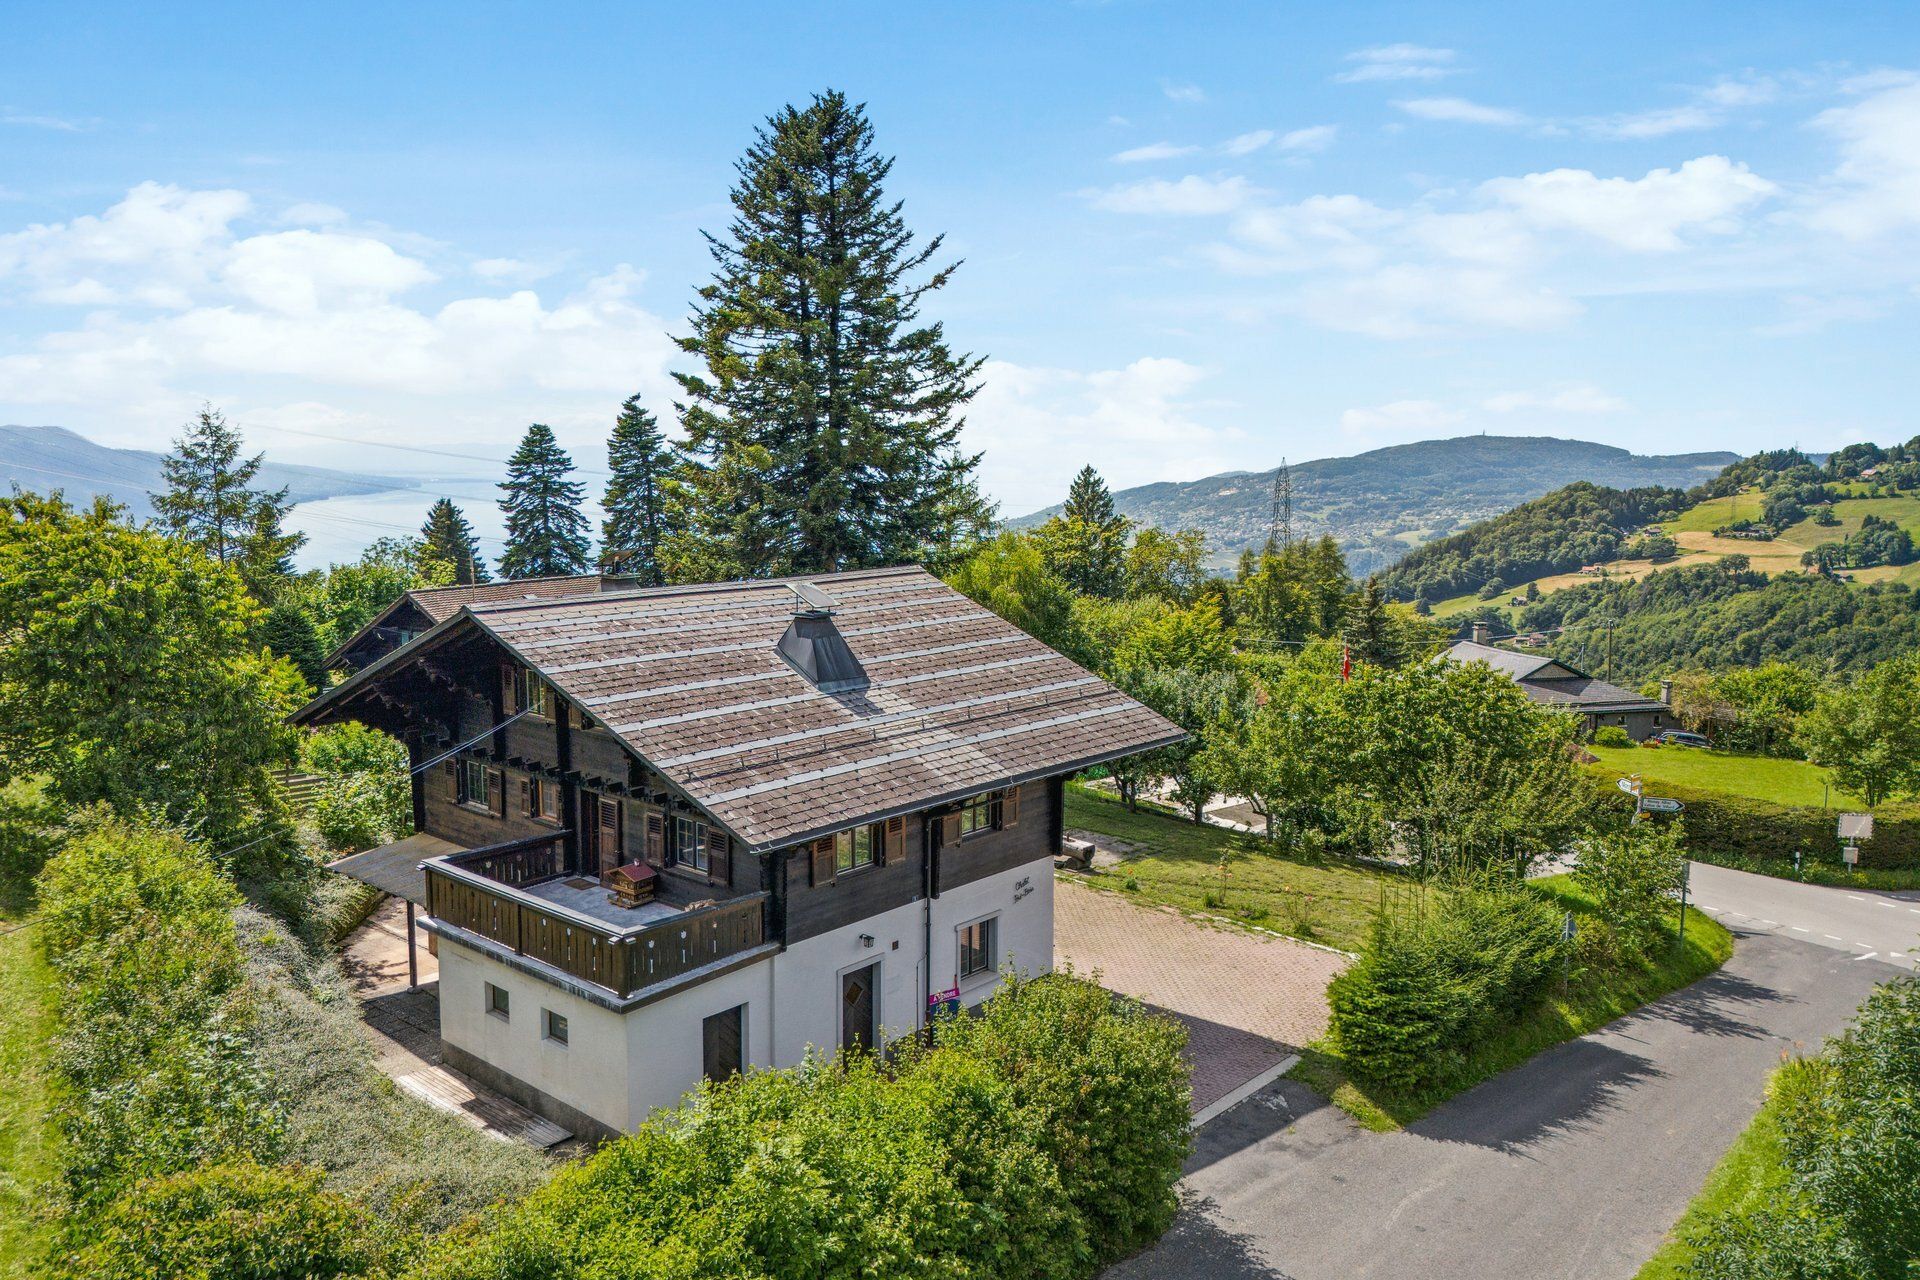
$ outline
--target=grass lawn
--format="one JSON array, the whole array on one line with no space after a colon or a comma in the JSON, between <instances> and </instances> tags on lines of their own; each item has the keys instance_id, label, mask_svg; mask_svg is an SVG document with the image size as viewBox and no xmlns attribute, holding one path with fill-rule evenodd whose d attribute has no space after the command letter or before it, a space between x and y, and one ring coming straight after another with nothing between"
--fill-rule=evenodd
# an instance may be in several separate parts
<instances>
[{"instance_id":1,"label":"grass lawn","mask_svg":"<svg viewBox=\"0 0 1920 1280\"><path fill-rule=\"evenodd\" d=\"M42 1187L54 1174L53 1136L48 1122L49 1084L46 1060L52 1020L51 979L33 941L31 929L0 934L0 1005L6 1012L0 1019L0 1108L0 1280L20 1280L43 1273L40 1258L45 1242L45 1222L35 1216L35 1206L43 1201ZM0 930L15 929L18 919L0 912Z\"/></svg>"},{"instance_id":2,"label":"grass lawn","mask_svg":"<svg viewBox=\"0 0 1920 1280\"><path fill-rule=\"evenodd\" d=\"M1369 1128L1386 1131L1412 1122L1446 1099L1523 1062L1546 1048L1588 1033L1719 968L1732 955L1733 937L1724 927L1697 911L1688 911L1685 942L1676 941L1650 963L1622 970L1588 972L1516 1024L1484 1038L1447 1074L1423 1092L1404 1094L1355 1081L1349 1074L1336 1046L1325 1040L1309 1048L1291 1074L1325 1094ZM1578 917L1591 917L1591 900L1567 876L1554 876L1529 883Z\"/></svg>"},{"instance_id":3,"label":"grass lawn","mask_svg":"<svg viewBox=\"0 0 1920 1280\"><path fill-rule=\"evenodd\" d=\"M1350 951L1359 950L1384 893L1407 886L1405 877L1333 859L1284 853L1261 838L1144 810L1130 814L1119 800L1073 783L1066 791L1065 826L1124 841L1143 850L1142 854L1105 873L1077 878L1094 887L1118 891L1142 901L1225 917ZM1225 896L1221 899L1221 857L1228 858Z\"/></svg>"},{"instance_id":4,"label":"grass lawn","mask_svg":"<svg viewBox=\"0 0 1920 1280\"><path fill-rule=\"evenodd\" d=\"M1826 792L1827 770L1805 761L1684 748L1608 747L1589 745L1600 762L1590 767L1611 777L1640 773L1648 794L1657 794L1661 783L1791 805L1820 806L1824 801L1831 807L1860 805L1858 798L1835 787Z\"/></svg>"},{"instance_id":5,"label":"grass lawn","mask_svg":"<svg viewBox=\"0 0 1920 1280\"><path fill-rule=\"evenodd\" d=\"M1779 1124L1777 1083L1792 1065L1775 1074L1769 1086L1767 1101L1709 1176L1659 1251L1638 1272L1635 1280L1679 1280L1694 1252L1687 1239L1723 1213L1756 1207L1768 1200L1785 1181L1784 1154Z\"/></svg>"}]
</instances>

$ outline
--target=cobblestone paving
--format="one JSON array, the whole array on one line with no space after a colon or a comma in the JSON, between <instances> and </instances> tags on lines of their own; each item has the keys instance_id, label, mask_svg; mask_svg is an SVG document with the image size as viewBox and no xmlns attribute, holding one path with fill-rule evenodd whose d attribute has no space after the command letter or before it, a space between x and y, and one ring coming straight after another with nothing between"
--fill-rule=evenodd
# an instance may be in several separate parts
<instances>
[{"instance_id":1,"label":"cobblestone paving","mask_svg":"<svg viewBox=\"0 0 1920 1280\"><path fill-rule=\"evenodd\" d=\"M1102 985L1173 1014L1188 1027L1196 1112L1283 1060L1290 1052L1323 1034L1327 1023L1326 984L1350 962L1344 956L1285 939L1204 925L1169 909L1143 906L1114 894L1062 879L1055 887L1055 962L1087 976L1097 973Z\"/></svg>"}]
</instances>

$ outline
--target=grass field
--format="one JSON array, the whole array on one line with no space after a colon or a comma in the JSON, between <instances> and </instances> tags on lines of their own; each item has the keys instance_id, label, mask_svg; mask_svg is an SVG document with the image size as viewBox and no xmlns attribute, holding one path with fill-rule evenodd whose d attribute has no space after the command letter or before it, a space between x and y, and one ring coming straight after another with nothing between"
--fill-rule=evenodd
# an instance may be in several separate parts
<instances>
[{"instance_id":1,"label":"grass field","mask_svg":"<svg viewBox=\"0 0 1920 1280\"><path fill-rule=\"evenodd\" d=\"M1143 852L1104 874L1078 877L1094 887L1121 892L1143 902L1239 920L1259 927L1351 951L1363 944L1372 917L1388 889L1407 884L1404 877L1327 858L1312 858L1282 853L1262 838L1145 811L1130 814L1119 801L1089 788L1068 786L1065 825L1124 842ZM1222 897L1221 858L1227 858L1226 889Z\"/></svg>"},{"instance_id":2,"label":"grass field","mask_svg":"<svg viewBox=\"0 0 1920 1280\"><path fill-rule=\"evenodd\" d=\"M1785 1182L1784 1160L1776 1086L1784 1074L1797 1068L1788 1065L1770 1081L1767 1101L1716 1167L1658 1252L1636 1274L1636 1280L1680 1280L1694 1252L1687 1239L1723 1213L1759 1207Z\"/></svg>"},{"instance_id":3,"label":"grass field","mask_svg":"<svg viewBox=\"0 0 1920 1280\"><path fill-rule=\"evenodd\" d=\"M1638 772L1648 794L1657 794L1661 783L1791 805L1842 807L1861 804L1858 798L1835 787L1827 788L1828 772L1819 766L1803 761L1683 748L1621 748L1590 745L1588 749L1601 759L1591 768L1612 778Z\"/></svg>"},{"instance_id":4,"label":"grass field","mask_svg":"<svg viewBox=\"0 0 1920 1280\"><path fill-rule=\"evenodd\" d=\"M1353 1081L1336 1047L1326 1040L1308 1048L1291 1074L1323 1093L1369 1128L1384 1131L1408 1125L1448 1098L1521 1063L1547 1048L1593 1031L1655 999L1687 985L1719 968L1732 955L1733 937L1724 927L1699 911L1688 912L1684 942L1676 939L1644 965L1613 971L1589 971L1517 1023L1481 1040L1449 1074L1427 1090L1408 1095ZM1555 875L1529 884L1578 917L1592 916L1592 901L1569 877Z\"/></svg>"},{"instance_id":5,"label":"grass field","mask_svg":"<svg viewBox=\"0 0 1920 1280\"><path fill-rule=\"evenodd\" d=\"M44 1273L41 1256L45 1243L45 1225L34 1210L45 1201L44 1186L54 1174L53 1138L47 1116L49 1107L48 1042L51 1031L51 978L33 942L32 929L17 929L18 919L0 913L0 930L17 930L0 935L0 1027L0 1123L0 1280L23 1280Z\"/></svg>"}]
</instances>

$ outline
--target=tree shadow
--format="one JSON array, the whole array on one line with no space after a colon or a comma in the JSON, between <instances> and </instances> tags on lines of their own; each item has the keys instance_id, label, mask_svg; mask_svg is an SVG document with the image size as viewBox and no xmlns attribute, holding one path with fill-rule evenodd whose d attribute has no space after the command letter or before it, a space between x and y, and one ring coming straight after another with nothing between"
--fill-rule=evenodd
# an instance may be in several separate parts
<instances>
[{"instance_id":1,"label":"tree shadow","mask_svg":"<svg viewBox=\"0 0 1920 1280\"><path fill-rule=\"evenodd\" d=\"M1189 1177L1219 1162L1288 1132L1289 1149L1311 1155L1315 1149L1348 1140L1353 1127L1341 1116L1342 1124L1297 1128L1305 1120L1331 1108L1333 1104L1305 1084L1283 1077L1201 1127L1195 1134L1193 1149L1184 1166L1183 1175Z\"/></svg>"},{"instance_id":2,"label":"tree shadow","mask_svg":"<svg viewBox=\"0 0 1920 1280\"><path fill-rule=\"evenodd\" d=\"M1166 1278L1193 1277L1208 1280L1289 1280L1288 1274L1268 1263L1248 1237L1222 1227L1214 1203L1205 1197L1185 1197L1174 1223L1154 1246L1118 1263L1103 1273L1104 1280L1162 1280Z\"/></svg>"},{"instance_id":3,"label":"tree shadow","mask_svg":"<svg viewBox=\"0 0 1920 1280\"><path fill-rule=\"evenodd\" d=\"M1528 1149L1554 1137L1592 1127L1605 1115L1622 1107L1624 1097L1641 1084L1666 1074L1645 1057L1588 1037L1565 1043L1515 1069L1472 1088L1408 1127L1407 1131L1423 1138L1476 1145L1507 1154L1525 1154Z\"/></svg>"}]
</instances>

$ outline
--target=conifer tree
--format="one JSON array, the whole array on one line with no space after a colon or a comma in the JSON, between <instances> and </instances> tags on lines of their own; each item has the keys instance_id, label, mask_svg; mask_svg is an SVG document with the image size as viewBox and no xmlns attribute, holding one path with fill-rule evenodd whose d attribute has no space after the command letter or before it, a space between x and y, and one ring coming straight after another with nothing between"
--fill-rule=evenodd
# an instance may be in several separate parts
<instances>
[{"instance_id":1,"label":"conifer tree","mask_svg":"<svg viewBox=\"0 0 1920 1280\"><path fill-rule=\"evenodd\" d=\"M314 690L323 689L325 682L324 652L314 622L305 611L290 603L276 603L268 612L262 628L261 636L269 651L288 660Z\"/></svg>"},{"instance_id":2,"label":"conifer tree","mask_svg":"<svg viewBox=\"0 0 1920 1280\"><path fill-rule=\"evenodd\" d=\"M600 564L602 571L636 577L647 586L664 582L660 561L664 522L664 482L672 457L654 416L641 407L638 394L626 399L615 424L608 448L611 477L604 496Z\"/></svg>"},{"instance_id":3,"label":"conifer tree","mask_svg":"<svg viewBox=\"0 0 1920 1280\"><path fill-rule=\"evenodd\" d=\"M260 599L271 599L277 583L292 572L292 555L305 541L305 534L284 531L283 520L291 505L285 488L273 492L251 488L265 456L241 457L242 438L220 411L206 404L161 463L167 491L152 496L160 524L173 535L198 547L218 562L235 566L251 591Z\"/></svg>"},{"instance_id":4,"label":"conifer tree","mask_svg":"<svg viewBox=\"0 0 1920 1280\"><path fill-rule=\"evenodd\" d=\"M508 464L508 479L499 486L507 494L500 504L506 515L507 543L499 565L502 578L513 579L583 573L588 567L587 521L578 508L585 495L584 485L570 478L574 465L547 425L532 423Z\"/></svg>"},{"instance_id":5,"label":"conifer tree","mask_svg":"<svg viewBox=\"0 0 1920 1280\"><path fill-rule=\"evenodd\" d=\"M960 413L977 392L981 359L951 352L940 324L921 321L925 297L947 284L958 263L931 267L942 239L916 246L895 202L882 191L893 161L878 155L863 108L830 91L771 117L737 166L733 219L724 234L707 236L716 273L699 294L691 334L678 342L705 367L680 375L684 440L671 492L675 511L668 557L672 576L744 576L829 570L944 556L982 531L990 513L973 480L977 457L959 449Z\"/></svg>"},{"instance_id":6,"label":"conifer tree","mask_svg":"<svg viewBox=\"0 0 1920 1280\"><path fill-rule=\"evenodd\" d=\"M476 539L471 526L458 506L443 496L430 509L420 533L422 559L444 563L452 569L454 584L464 585L491 582L491 577L483 557L478 552Z\"/></svg>"},{"instance_id":7,"label":"conifer tree","mask_svg":"<svg viewBox=\"0 0 1920 1280\"><path fill-rule=\"evenodd\" d=\"M1392 620L1387 610L1385 592L1377 576L1370 575L1350 599L1344 635L1353 658L1388 667L1398 665L1399 655L1392 631Z\"/></svg>"},{"instance_id":8,"label":"conifer tree","mask_svg":"<svg viewBox=\"0 0 1920 1280\"><path fill-rule=\"evenodd\" d=\"M1116 513L1111 494L1095 469L1088 464L1073 479L1062 512L1035 532L1051 569L1078 593L1105 598L1119 597L1125 588L1125 559L1131 521Z\"/></svg>"}]
</instances>

